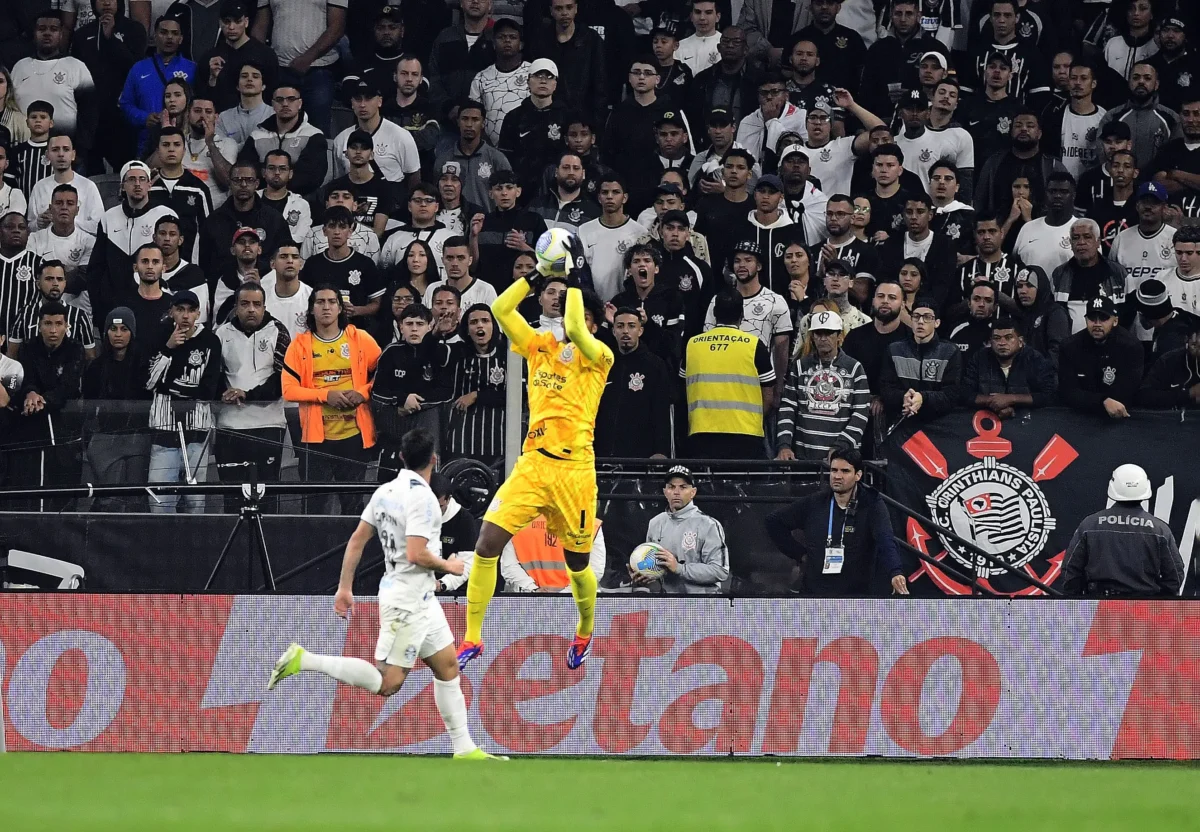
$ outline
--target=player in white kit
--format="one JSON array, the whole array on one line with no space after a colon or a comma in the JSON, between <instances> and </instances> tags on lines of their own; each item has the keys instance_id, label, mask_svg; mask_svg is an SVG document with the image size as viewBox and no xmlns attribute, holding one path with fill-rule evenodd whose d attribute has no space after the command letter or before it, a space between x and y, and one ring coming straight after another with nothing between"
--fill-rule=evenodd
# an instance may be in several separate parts
<instances>
[{"instance_id":1,"label":"player in white kit","mask_svg":"<svg viewBox=\"0 0 1200 832\"><path fill-rule=\"evenodd\" d=\"M398 692L418 657L433 671L435 704L449 732L455 759L508 759L488 754L477 747L469 735L466 704L461 689L453 635L435 593L434 569L461 576L464 564L455 557L441 558L441 509L428 481L436 464L434 436L421 428L403 435L400 450L406 466L394 480L381 486L374 493L346 547L334 608L339 617L348 618L353 607L352 582L365 546L373 535L378 535L385 555L385 573L380 584L378 601L380 632L375 651L376 666L360 658L313 654L293 643L276 663L267 686L271 691L281 680L302 672L316 672L387 698Z\"/></svg>"}]
</instances>

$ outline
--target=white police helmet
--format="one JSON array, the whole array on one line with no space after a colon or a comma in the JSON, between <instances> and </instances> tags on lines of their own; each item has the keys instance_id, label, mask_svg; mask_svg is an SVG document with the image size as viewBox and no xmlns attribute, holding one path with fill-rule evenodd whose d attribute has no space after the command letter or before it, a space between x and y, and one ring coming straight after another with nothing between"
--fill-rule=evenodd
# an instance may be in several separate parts
<instances>
[{"instance_id":1,"label":"white police helmet","mask_svg":"<svg viewBox=\"0 0 1200 832\"><path fill-rule=\"evenodd\" d=\"M1108 486L1108 498L1118 502L1138 502L1149 500L1152 495L1151 483L1147 474L1143 468L1134 464L1124 464L1117 467L1113 473Z\"/></svg>"}]
</instances>

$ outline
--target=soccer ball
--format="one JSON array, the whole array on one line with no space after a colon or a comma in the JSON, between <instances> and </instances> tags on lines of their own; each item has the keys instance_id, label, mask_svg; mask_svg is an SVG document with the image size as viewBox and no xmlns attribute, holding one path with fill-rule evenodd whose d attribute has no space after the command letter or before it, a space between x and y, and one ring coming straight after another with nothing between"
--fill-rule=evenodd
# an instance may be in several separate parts
<instances>
[{"instance_id":1,"label":"soccer ball","mask_svg":"<svg viewBox=\"0 0 1200 832\"><path fill-rule=\"evenodd\" d=\"M656 544L647 542L636 547L630 555L629 564L633 571L643 577L655 579L661 578L664 572L663 568L656 559L657 555L663 551L662 547Z\"/></svg>"},{"instance_id":2,"label":"soccer ball","mask_svg":"<svg viewBox=\"0 0 1200 832\"><path fill-rule=\"evenodd\" d=\"M560 228L552 228L541 235L538 239L535 246L535 253L538 273L545 277L564 277L572 270L572 238L569 232Z\"/></svg>"}]
</instances>

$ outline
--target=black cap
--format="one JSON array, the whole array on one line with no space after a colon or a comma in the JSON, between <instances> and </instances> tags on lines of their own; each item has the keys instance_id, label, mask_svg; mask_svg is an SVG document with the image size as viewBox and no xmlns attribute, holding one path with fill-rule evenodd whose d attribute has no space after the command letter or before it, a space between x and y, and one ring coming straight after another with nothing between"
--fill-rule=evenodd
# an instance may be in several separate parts
<instances>
[{"instance_id":1,"label":"black cap","mask_svg":"<svg viewBox=\"0 0 1200 832\"><path fill-rule=\"evenodd\" d=\"M359 78L357 81L353 81L347 84L345 88L345 92L348 98L352 99L357 98L368 98L380 96L383 94L376 85L363 78Z\"/></svg>"},{"instance_id":2,"label":"black cap","mask_svg":"<svg viewBox=\"0 0 1200 832\"><path fill-rule=\"evenodd\" d=\"M256 14L254 4L249 0L223 0L220 7L219 16L220 20L232 19L251 18Z\"/></svg>"},{"instance_id":3,"label":"black cap","mask_svg":"<svg viewBox=\"0 0 1200 832\"><path fill-rule=\"evenodd\" d=\"M199 310L200 305L199 300L196 294L189 290L184 290L171 295L171 307L191 305Z\"/></svg>"},{"instance_id":4,"label":"black cap","mask_svg":"<svg viewBox=\"0 0 1200 832\"><path fill-rule=\"evenodd\" d=\"M1172 16L1164 19L1161 23L1159 28L1175 28L1181 31L1187 31L1187 26L1185 21L1182 17L1176 16Z\"/></svg>"},{"instance_id":5,"label":"black cap","mask_svg":"<svg viewBox=\"0 0 1200 832\"><path fill-rule=\"evenodd\" d=\"M1115 318L1118 314L1116 306L1112 299L1104 295L1100 295L1087 302L1086 313L1086 318L1091 319L1095 317Z\"/></svg>"},{"instance_id":6,"label":"black cap","mask_svg":"<svg viewBox=\"0 0 1200 832\"><path fill-rule=\"evenodd\" d=\"M912 89L905 94L900 104L901 108L918 109L924 109L930 107L929 102L923 90L919 89Z\"/></svg>"},{"instance_id":7,"label":"black cap","mask_svg":"<svg viewBox=\"0 0 1200 832\"><path fill-rule=\"evenodd\" d=\"M673 209L663 213L659 219L660 226L670 223L679 224L690 229L691 223L687 214L684 210Z\"/></svg>"},{"instance_id":8,"label":"black cap","mask_svg":"<svg viewBox=\"0 0 1200 832\"><path fill-rule=\"evenodd\" d=\"M1135 293L1135 301L1139 311L1145 313L1149 319L1154 320L1170 315L1174 307L1171 296L1165 284L1156 278L1150 278L1141 282Z\"/></svg>"},{"instance_id":9,"label":"black cap","mask_svg":"<svg viewBox=\"0 0 1200 832\"><path fill-rule=\"evenodd\" d=\"M505 17L501 17L496 19L493 25L493 36L503 28L511 29L521 34L522 30L520 24L514 19Z\"/></svg>"},{"instance_id":10,"label":"black cap","mask_svg":"<svg viewBox=\"0 0 1200 832\"><path fill-rule=\"evenodd\" d=\"M735 244L733 248L733 254L744 253L754 255L761 262L763 258L762 250L758 243L754 240L748 239L743 239Z\"/></svg>"},{"instance_id":11,"label":"black cap","mask_svg":"<svg viewBox=\"0 0 1200 832\"><path fill-rule=\"evenodd\" d=\"M389 19L403 24L402 10L399 4L386 4L376 12L375 22L384 19Z\"/></svg>"},{"instance_id":12,"label":"black cap","mask_svg":"<svg viewBox=\"0 0 1200 832\"><path fill-rule=\"evenodd\" d=\"M674 465L666 473L664 479L664 485L669 484L674 478L682 479L691 486L695 486L694 478L690 469L683 465Z\"/></svg>"},{"instance_id":13,"label":"black cap","mask_svg":"<svg viewBox=\"0 0 1200 832\"><path fill-rule=\"evenodd\" d=\"M716 126L724 126L733 122L732 116L728 110L724 108L714 108L709 111L706 124Z\"/></svg>"},{"instance_id":14,"label":"black cap","mask_svg":"<svg viewBox=\"0 0 1200 832\"><path fill-rule=\"evenodd\" d=\"M654 122L654 127L657 128L666 125L672 125L686 130L687 126L684 120L681 112L674 110L669 110L662 113Z\"/></svg>"},{"instance_id":15,"label":"black cap","mask_svg":"<svg viewBox=\"0 0 1200 832\"><path fill-rule=\"evenodd\" d=\"M488 180L488 186L489 188L507 184L518 184L518 180L514 172L508 169L498 169L491 174Z\"/></svg>"},{"instance_id":16,"label":"black cap","mask_svg":"<svg viewBox=\"0 0 1200 832\"><path fill-rule=\"evenodd\" d=\"M650 33L651 38L660 34L668 36L677 39L679 38L679 28L678 24L675 20L668 18L662 18L653 27Z\"/></svg>"},{"instance_id":17,"label":"black cap","mask_svg":"<svg viewBox=\"0 0 1200 832\"><path fill-rule=\"evenodd\" d=\"M827 275L830 270L836 269L847 276L852 276L856 273L853 268L847 260L839 258L832 260L825 264L825 271Z\"/></svg>"},{"instance_id":18,"label":"black cap","mask_svg":"<svg viewBox=\"0 0 1200 832\"><path fill-rule=\"evenodd\" d=\"M1132 140L1132 130L1128 123L1118 120L1113 120L1104 125L1100 131L1100 139L1113 138L1128 140Z\"/></svg>"},{"instance_id":19,"label":"black cap","mask_svg":"<svg viewBox=\"0 0 1200 832\"><path fill-rule=\"evenodd\" d=\"M678 197L682 199L684 195L680 186L672 182L665 182L658 185L655 190L655 196L665 195Z\"/></svg>"},{"instance_id":20,"label":"black cap","mask_svg":"<svg viewBox=\"0 0 1200 832\"><path fill-rule=\"evenodd\" d=\"M359 147L373 149L374 145L373 138L371 134L364 130L356 129L350 133L347 139L347 148L354 147Z\"/></svg>"},{"instance_id":21,"label":"black cap","mask_svg":"<svg viewBox=\"0 0 1200 832\"><path fill-rule=\"evenodd\" d=\"M994 62L1001 63L1011 69L1013 66L1011 57L1007 51L996 51L988 55L987 64L990 64Z\"/></svg>"}]
</instances>

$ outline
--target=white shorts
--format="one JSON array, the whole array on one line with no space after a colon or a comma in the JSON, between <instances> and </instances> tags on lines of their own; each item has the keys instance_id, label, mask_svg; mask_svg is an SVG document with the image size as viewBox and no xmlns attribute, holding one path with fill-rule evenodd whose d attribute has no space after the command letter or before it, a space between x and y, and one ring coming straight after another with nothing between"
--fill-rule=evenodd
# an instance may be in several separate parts
<instances>
[{"instance_id":1,"label":"white shorts","mask_svg":"<svg viewBox=\"0 0 1200 832\"><path fill-rule=\"evenodd\" d=\"M428 597L414 603L398 606L381 599L379 603L380 630L375 653L375 660L395 666L411 669L418 657L425 659L454 643L453 636L442 608L433 592L429 592Z\"/></svg>"}]
</instances>

